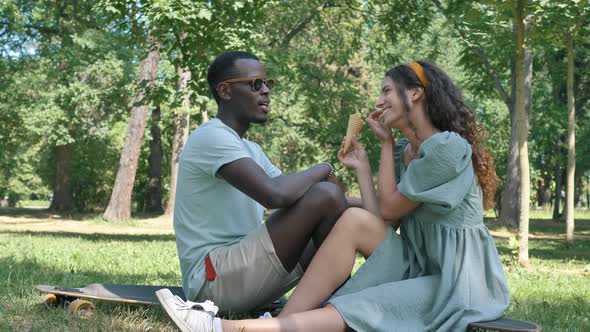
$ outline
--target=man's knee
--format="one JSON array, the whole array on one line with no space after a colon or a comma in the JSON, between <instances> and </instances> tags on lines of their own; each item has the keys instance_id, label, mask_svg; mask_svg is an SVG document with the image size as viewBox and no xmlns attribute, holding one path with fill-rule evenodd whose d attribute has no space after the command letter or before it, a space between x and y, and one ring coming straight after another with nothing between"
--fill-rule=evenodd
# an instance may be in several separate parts
<instances>
[{"instance_id":1,"label":"man's knee","mask_svg":"<svg viewBox=\"0 0 590 332\"><path fill-rule=\"evenodd\" d=\"M318 211L326 211L335 212L339 215L344 212L347 206L344 193L338 185L328 182L320 182L311 186L304 196L305 197L309 198L309 202L314 205L314 208L321 209Z\"/></svg>"}]
</instances>

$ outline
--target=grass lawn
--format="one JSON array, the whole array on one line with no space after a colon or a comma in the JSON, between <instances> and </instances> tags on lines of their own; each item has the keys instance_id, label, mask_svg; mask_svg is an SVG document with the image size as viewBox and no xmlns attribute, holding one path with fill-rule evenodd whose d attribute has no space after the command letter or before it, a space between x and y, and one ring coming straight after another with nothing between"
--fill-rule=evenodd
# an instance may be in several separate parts
<instances>
[{"instance_id":1,"label":"grass lawn","mask_svg":"<svg viewBox=\"0 0 590 332\"><path fill-rule=\"evenodd\" d=\"M122 330L134 331L138 330L169 331L175 330L159 307L97 303L97 313L90 319L75 318L65 310L44 307L37 304L41 296L32 286L42 284L76 287L97 282L112 283L180 285L180 273L171 221L165 217L157 218L138 217L129 222L114 225L101 221L98 215L57 216L40 209L0 209L0 331L59 330L85 331ZM492 218L487 223L495 237L502 260L505 265L512 294L512 301L506 315L513 318L530 320L542 324L545 331L590 331L590 231L590 214L582 211L576 220L576 241L571 245L564 239L565 225L554 223L545 218L546 214L535 211L531 224L530 254L532 267L525 269L516 266L517 245L513 232L495 225Z\"/></svg>"}]
</instances>

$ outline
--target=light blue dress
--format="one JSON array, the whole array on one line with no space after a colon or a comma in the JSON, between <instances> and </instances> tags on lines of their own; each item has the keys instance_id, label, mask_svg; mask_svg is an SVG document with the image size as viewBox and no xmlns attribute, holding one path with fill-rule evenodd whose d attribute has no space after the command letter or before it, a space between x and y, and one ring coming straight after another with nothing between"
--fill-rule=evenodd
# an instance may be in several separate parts
<instances>
[{"instance_id":1,"label":"light blue dress","mask_svg":"<svg viewBox=\"0 0 590 332\"><path fill-rule=\"evenodd\" d=\"M349 326L358 331L465 331L469 322L492 320L499 318L508 305L510 295L503 269L492 237L483 223L482 195L475 176L471 157L472 153L470 144L454 132L443 132L434 135L421 144L418 159L411 161L406 170L401 161L401 156L407 140L397 142L395 157L399 191L411 200L421 203L415 210L403 218L399 236L390 226L385 238L374 252L343 287L338 290L328 302L335 306Z\"/></svg>"}]
</instances>

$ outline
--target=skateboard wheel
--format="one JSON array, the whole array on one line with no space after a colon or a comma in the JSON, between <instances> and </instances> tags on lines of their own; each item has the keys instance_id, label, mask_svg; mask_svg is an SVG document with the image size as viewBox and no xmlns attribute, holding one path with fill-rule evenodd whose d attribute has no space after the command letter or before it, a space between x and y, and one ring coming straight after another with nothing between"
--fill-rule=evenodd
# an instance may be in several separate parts
<instances>
[{"instance_id":1,"label":"skateboard wheel","mask_svg":"<svg viewBox=\"0 0 590 332\"><path fill-rule=\"evenodd\" d=\"M93 315L95 308L94 304L91 302L85 300L77 299L70 303L68 307L70 313L74 314L77 316L85 318Z\"/></svg>"},{"instance_id":2,"label":"skateboard wheel","mask_svg":"<svg viewBox=\"0 0 590 332\"><path fill-rule=\"evenodd\" d=\"M45 294L42 298L40 304L50 306L48 305L53 305L57 304L57 298L55 294Z\"/></svg>"}]
</instances>

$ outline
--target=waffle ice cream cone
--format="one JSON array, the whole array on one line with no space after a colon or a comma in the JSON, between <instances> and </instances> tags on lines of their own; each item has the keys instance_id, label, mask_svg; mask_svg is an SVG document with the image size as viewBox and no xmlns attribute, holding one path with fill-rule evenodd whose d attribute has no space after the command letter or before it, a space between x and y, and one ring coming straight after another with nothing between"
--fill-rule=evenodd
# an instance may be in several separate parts
<instances>
[{"instance_id":1,"label":"waffle ice cream cone","mask_svg":"<svg viewBox=\"0 0 590 332\"><path fill-rule=\"evenodd\" d=\"M348 123L347 134L346 132L345 144L343 150L346 154L351 145L352 139L356 137L360 131L363 125L363 121L361 118L358 114L354 113L355 114L350 115Z\"/></svg>"}]
</instances>

